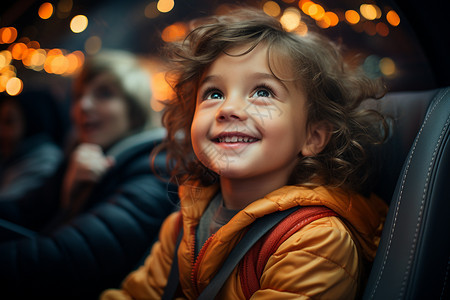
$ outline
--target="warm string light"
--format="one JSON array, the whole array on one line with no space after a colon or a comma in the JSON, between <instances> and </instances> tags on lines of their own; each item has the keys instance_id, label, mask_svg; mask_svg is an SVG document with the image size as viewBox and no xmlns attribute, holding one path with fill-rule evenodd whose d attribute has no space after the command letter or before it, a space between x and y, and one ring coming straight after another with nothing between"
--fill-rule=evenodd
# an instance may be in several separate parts
<instances>
[{"instance_id":1,"label":"warm string light","mask_svg":"<svg viewBox=\"0 0 450 300\"><path fill-rule=\"evenodd\" d=\"M4 27L0 29L0 44L5 44L9 45L7 49L0 52L0 92L5 92L12 96L20 94L23 88L23 83L21 79L17 77L17 69L13 66L14 61L21 62L25 68L37 71L44 71L50 74L55 74L63 76L69 76L77 72L84 65L85 56L83 52L79 51L70 52L62 49L42 49L38 41L31 41L27 37L23 37L16 41L18 33L15 27ZM69 16L73 6L73 0L60 0L55 8L50 2L45 2L40 5L37 12L38 16L43 20L47 20L55 15L59 18L66 18ZM86 16L82 15L77 15L72 18L70 24L70 30L75 33L81 33L88 27L88 20ZM85 48L89 49L91 55L102 43L91 37Z\"/></svg>"},{"instance_id":2,"label":"warm string light","mask_svg":"<svg viewBox=\"0 0 450 300\"><path fill-rule=\"evenodd\" d=\"M341 22L345 22L358 32L363 32L370 36L376 36L386 37L390 34L390 29L388 25L395 27L399 25L400 21L399 15L393 10L389 8L385 9L385 22L381 20L383 13L379 6L372 4L361 4L359 9L353 10L350 9L343 12L339 11L328 11L321 5L311 0L300 0L297 5L300 11L293 7L289 7L282 11L279 4L274 1L271 0L262 2L262 7L265 13L271 16L279 18L284 28L289 31L293 31L302 35L307 33L308 29L306 24L302 20L301 12L313 19L320 28L325 29L337 26ZM373 55L369 55L364 62L364 69L369 76L376 77L382 76L391 77L395 75L396 71L396 66L394 61L388 57L381 58ZM283 0L286 4L296 2Z\"/></svg>"},{"instance_id":3,"label":"warm string light","mask_svg":"<svg viewBox=\"0 0 450 300\"><path fill-rule=\"evenodd\" d=\"M300 35L305 35L308 31L308 27L302 19L302 13L307 16L313 19L320 28L325 29L337 26L342 22L354 27L355 30L360 30L371 36L377 35L383 37L389 36L390 31L388 25L393 27L398 26L400 19L395 11L388 9L385 17L387 22L382 22L383 13L379 6L372 4L361 4L359 8L353 10L341 11L335 11L327 10L321 5L311 0L281 0L290 6L283 10L280 4L274 0L267 1L261 1L261 7L266 14L278 18L285 29L296 33ZM388 77L393 76L396 71L396 66L392 59L387 57L375 59L371 56L366 59L365 67L370 75L377 74L377 76L383 75ZM188 31L188 25L178 22L165 27L162 31L161 38L164 42L171 42L184 39ZM150 2L145 8L145 16L150 19L156 18L162 13L166 13L169 9L164 9L163 0ZM163 99L168 98L163 95L170 93L169 89L162 89L158 94L158 98ZM162 73L158 73L158 84L162 86ZM167 2L170 8L172 9L171 3Z\"/></svg>"},{"instance_id":4,"label":"warm string light","mask_svg":"<svg viewBox=\"0 0 450 300\"><path fill-rule=\"evenodd\" d=\"M0 92L5 92L13 97L20 94L23 88L23 83L21 79L17 77L17 69L13 66L14 61L21 61L24 67L36 71L44 71L50 74L55 74L64 76L68 76L74 74L84 65L85 55L80 51L69 52L61 49L42 49L38 41L31 41L27 38L22 38L16 41L11 36L11 32L15 32L17 36L17 30L11 30L8 27L0 29L0 36L3 44L9 44L8 48L0 52ZM5 29L9 29L9 34Z\"/></svg>"},{"instance_id":5,"label":"warm string light","mask_svg":"<svg viewBox=\"0 0 450 300\"><path fill-rule=\"evenodd\" d=\"M400 22L400 17L395 11L389 8L385 8L384 13L380 7L372 3L363 3L357 8L344 11L340 10L328 10L323 6L311 0L262 0L261 6L265 13L279 19L285 29L301 35L306 35L309 29L303 19L303 15L307 16L316 22L317 26L323 29L333 28L341 23L346 23L356 31L365 33L371 36L377 35L381 37L387 37L392 27L398 26ZM70 52L59 49L42 49L37 41L17 40L18 34L14 27L2 27L0 31L0 44L9 44L8 49L0 52L0 92L6 91L6 83L9 79L16 78L16 69L10 64L14 61L21 61L26 68L39 71L66 76L74 73L80 68L84 61L84 53L80 51ZM37 13L41 19L46 20L56 16L60 18L67 18L71 12L73 4L73 0L60 0L56 6L48 2L41 3ZM173 10L175 6L174 0L155 0L145 5L144 16L149 19L154 19ZM184 39L188 31L188 24L178 22L165 27L161 33L161 39L166 42ZM85 39L84 50L89 56L101 51L102 43L101 37L94 35ZM70 30L75 33L80 33L86 30L89 22L85 15L77 15L70 20ZM395 71L395 65L391 58L379 59L378 70L386 76L391 76ZM15 79L9 86L19 86ZM289 5L283 10L282 5Z\"/></svg>"}]
</instances>

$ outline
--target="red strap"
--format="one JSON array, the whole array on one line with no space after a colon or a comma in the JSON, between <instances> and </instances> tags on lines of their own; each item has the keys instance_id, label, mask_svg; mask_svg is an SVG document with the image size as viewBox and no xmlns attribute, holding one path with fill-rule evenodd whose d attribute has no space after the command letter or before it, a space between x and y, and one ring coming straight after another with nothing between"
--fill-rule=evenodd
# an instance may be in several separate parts
<instances>
[{"instance_id":1,"label":"red strap","mask_svg":"<svg viewBox=\"0 0 450 300\"><path fill-rule=\"evenodd\" d=\"M338 216L335 212L324 206L306 206L300 208L285 218L261 238L247 253L242 260L239 266L239 270L241 285L246 299L249 299L260 287L259 281L265 266L269 258L286 239L306 225L320 218L331 216Z\"/></svg>"}]
</instances>

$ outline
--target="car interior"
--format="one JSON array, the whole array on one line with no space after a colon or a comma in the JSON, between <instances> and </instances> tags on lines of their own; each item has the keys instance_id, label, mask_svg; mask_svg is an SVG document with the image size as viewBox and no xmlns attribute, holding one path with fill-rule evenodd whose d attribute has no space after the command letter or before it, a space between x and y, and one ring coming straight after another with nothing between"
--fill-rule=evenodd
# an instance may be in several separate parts
<instances>
[{"instance_id":1,"label":"car interior","mask_svg":"<svg viewBox=\"0 0 450 300\"><path fill-rule=\"evenodd\" d=\"M380 150L378 159L381 164L379 171L376 192L389 203L389 211L384 227L380 243L365 291L363 299L449 299L450 246L450 221L448 217L450 210L450 155L449 151L450 99L449 64L448 55L443 55L442 51L448 41L442 41L442 36L448 35L449 26L443 24L443 18L437 17L444 14L445 9L444 5L432 0L428 6L418 1L407 1L397 0L396 3L409 22L432 67L436 82L436 88L406 92L394 92L387 95L377 104L379 109L392 118L392 137ZM429 21L433 13L437 13L435 23Z\"/></svg>"},{"instance_id":2,"label":"car interior","mask_svg":"<svg viewBox=\"0 0 450 300\"><path fill-rule=\"evenodd\" d=\"M426 6L423 1L415 0L383 1L401 12L402 22L407 22L412 35L418 41L433 77L430 82L421 86L405 82L379 100L367 100L367 104L389 116L391 137L376 151L376 159L378 166L375 192L389 204L389 209L376 257L372 267L362 299L450 299L450 70L450 55L448 55L448 39L450 32L445 1L430 0Z\"/></svg>"},{"instance_id":3,"label":"car interior","mask_svg":"<svg viewBox=\"0 0 450 300\"><path fill-rule=\"evenodd\" d=\"M381 240L364 295L364 299L449 299L450 247L450 224L448 217L450 210L449 186L450 170L449 136L450 128L450 88L441 88L424 92L395 93L389 94L378 103L380 109L392 118L392 136L378 154L381 167L379 171L379 181L376 190L390 205Z\"/></svg>"}]
</instances>

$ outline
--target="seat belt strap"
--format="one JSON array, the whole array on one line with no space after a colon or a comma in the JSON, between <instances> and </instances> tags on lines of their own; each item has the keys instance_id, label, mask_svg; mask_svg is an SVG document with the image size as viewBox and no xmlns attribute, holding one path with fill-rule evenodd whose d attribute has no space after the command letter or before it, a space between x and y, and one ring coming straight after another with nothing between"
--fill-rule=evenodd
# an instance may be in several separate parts
<instances>
[{"instance_id":1,"label":"seat belt strap","mask_svg":"<svg viewBox=\"0 0 450 300\"><path fill-rule=\"evenodd\" d=\"M168 279L163 295L161 299L164 300L170 300L174 299L175 294L178 289L179 283L178 257L177 252L183 236L183 229L181 225L180 231L177 238L172 264Z\"/></svg>"},{"instance_id":2,"label":"seat belt strap","mask_svg":"<svg viewBox=\"0 0 450 300\"><path fill-rule=\"evenodd\" d=\"M244 236L238 243L231 252L220 269L216 274L197 299L200 300L207 300L214 299L227 279L239 262L256 242L273 227L290 214L298 209L300 207L294 207L284 211L275 212L255 220L250 228Z\"/></svg>"}]
</instances>

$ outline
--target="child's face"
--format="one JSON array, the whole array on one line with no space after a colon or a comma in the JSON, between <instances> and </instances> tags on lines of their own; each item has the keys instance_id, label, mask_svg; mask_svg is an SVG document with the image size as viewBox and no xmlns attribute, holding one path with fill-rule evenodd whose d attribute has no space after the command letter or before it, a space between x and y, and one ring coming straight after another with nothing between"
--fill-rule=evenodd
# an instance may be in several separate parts
<instances>
[{"instance_id":1,"label":"child's face","mask_svg":"<svg viewBox=\"0 0 450 300\"><path fill-rule=\"evenodd\" d=\"M267 47L260 45L247 54L235 57L222 54L205 72L200 81L195 112L191 129L191 135L194 151L199 160L206 166L217 173L223 178L236 179L260 179L285 178L286 182L294 167L299 153L301 153L307 139L306 121L307 123L306 98L302 90L292 82L282 82L272 75L267 62ZM243 53L248 47L232 49L231 54ZM291 75L285 70L283 75Z\"/></svg>"}]
</instances>

